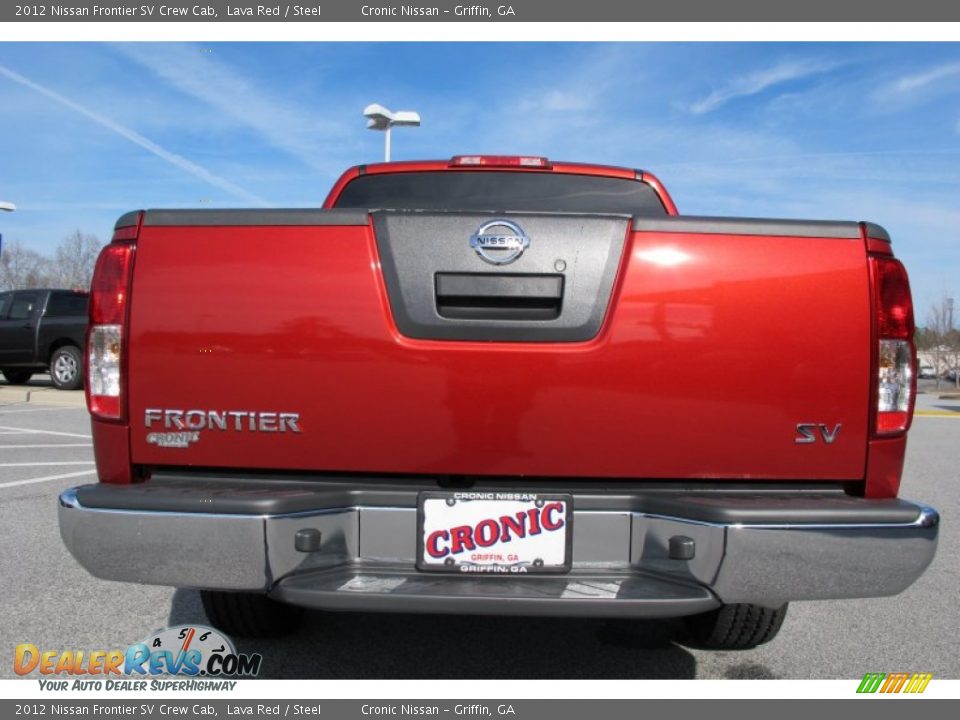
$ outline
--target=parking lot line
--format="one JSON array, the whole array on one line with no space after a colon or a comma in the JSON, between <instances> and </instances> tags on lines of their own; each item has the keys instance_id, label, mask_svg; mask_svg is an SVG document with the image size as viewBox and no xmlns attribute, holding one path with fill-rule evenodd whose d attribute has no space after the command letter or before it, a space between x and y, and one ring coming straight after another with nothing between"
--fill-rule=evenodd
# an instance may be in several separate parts
<instances>
[{"instance_id":1,"label":"parking lot line","mask_svg":"<svg viewBox=\"0 0 960 720\"><path fill-rule=\"evenodd\" d=\"M32 407L26 403L17 403L13 404L0 405L0 416L48 412L60 412L82 410L85 414L88 408L82 407L62 406Z\"/></svg>"},{"instance_id":2,"label":"parking lot line","mask_svg":"<svg viewBox=\"0 0 960 720\"><path fill-rule=\"evenodd\" d=\"M94 461L59 461L55 462L34 462L12 463L0 463L0 467L29 467L52 466L86 465L94 464Z\"/></svg>"},{"instance_id":3,"label":"parking lot line","mask_svg":"<svg viewBox=\"0 0 960 720\"><path fill-rule=\"evenodd\" d=\"M75 444L38 444L16 445L6 445L0 444L0 450L9 449L23 449L46 448L50 449L63 448L92 447L92 443L77 443Z\"/></svg>"},{"instance_id":4,"label":"parking lot line","mask_svg":"<svg viewBox=\"0 0 960 720\"><path fill-rule=\"evenodd\" d=\"M60 474L29 479L14 481L0 484L0 489L3 489L12 487L45 482L57 480L96 474L96 470L86 470L79 472Z\"/></svg>"},{"instance_id":5,"label":"parking lot line","mask_svg":"<svg viewBox=\"0 0 960 720\"><path fill-rule=\"evenodd\" d=\"M41 434L57 436L91 439L91 435L87 434L83 434L64 432L15 427L9 426L0 426L0 431L18 431L23 433L36 434Z\"/></svg>"}]
</instances>

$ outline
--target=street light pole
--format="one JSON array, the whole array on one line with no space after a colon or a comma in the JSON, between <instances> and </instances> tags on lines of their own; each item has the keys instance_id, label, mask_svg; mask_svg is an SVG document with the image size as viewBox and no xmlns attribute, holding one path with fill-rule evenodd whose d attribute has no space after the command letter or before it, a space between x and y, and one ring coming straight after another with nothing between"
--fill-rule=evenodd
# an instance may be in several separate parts
<instances>
[{"instance_id":1,"label":"street light pole","mask_svg":"<svg viewBox=\"0 0 960 720\"><path fill-rule=\"evenodd\" d=\"M15 211L16 207L14 203L4 201L0 201L0 211L12 212ZM2 235L0 235L0 250L2 250Z\"/></svg>"},{"instance_id":2,"label":"street light pole","mask_svg":"<svg viewBox=\"0 0 960 720\"><path fill-rule=\"evenodd\" d=\"M391 131L394 126L418 127L421 123L420 115L413 111L401 111L393 112L378 104L374 103L369 105L364 109L363 114L368 120L367 126L370 130L385 131L385 162L389 162L391 158Z\"/></svg>"}]
</instances>

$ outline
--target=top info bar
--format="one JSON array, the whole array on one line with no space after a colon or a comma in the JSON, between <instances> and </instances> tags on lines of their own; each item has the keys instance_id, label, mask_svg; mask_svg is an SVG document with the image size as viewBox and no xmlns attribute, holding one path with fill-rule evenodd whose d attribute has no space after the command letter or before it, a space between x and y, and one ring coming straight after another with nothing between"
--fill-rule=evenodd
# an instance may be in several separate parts
<instances>
[{"instance_id":1,"label":"top info bar","mask_svg":"<svg viewBox=\"0 0 960 720\"><path fill-rule=\"evenodd\" d=\"M960 3L944 3L933 0L916 0L908 4L886 0L849 0L841 4L831 0L807 0L803 3L772 3L767 0L686 0L682 3L625 2L617 0L515 0L476 4L466 4L451 2L365 3L359 0L323 0L301 3L252 3L241 0L175 4L132 2L98 2L74 0L60 3L4 4L0 7L0 22L173 22L177 21L198 22L405 22L439 21L444 22L748 22L948 22L960 20Z\"/></svg>"}]
</instances>

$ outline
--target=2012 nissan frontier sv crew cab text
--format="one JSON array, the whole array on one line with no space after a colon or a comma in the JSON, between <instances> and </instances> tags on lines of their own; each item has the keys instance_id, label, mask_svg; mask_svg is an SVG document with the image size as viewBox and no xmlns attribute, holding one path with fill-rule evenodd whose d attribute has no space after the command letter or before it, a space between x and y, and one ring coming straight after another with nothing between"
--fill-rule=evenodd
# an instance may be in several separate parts
<instances>
[{"instance_id":1,"label":"2012 nissan frontier sv crew cab text","mask_svg":"<svg viewBox=\"0 0 960 720\"><path fill-rule=\"evenodd\" d=\"M655 618L684 617L694 642L714 648L748 648L774 638L791 600L894 596L918 578L935 555L938 513L897 497L915 394L914 323L907 276L884 229L872 223L681 216L660 181L646 172L525 157L461 156L451 160L354 166L337 181L321 210L146 210L125 214L98 261L90 297L86 384L99 482L64 491L59 500L60 534L76 560L100 578L200 589L210 622L228 633L253 636L290 631L304 609Z\"/></svg>"}]
</instances>

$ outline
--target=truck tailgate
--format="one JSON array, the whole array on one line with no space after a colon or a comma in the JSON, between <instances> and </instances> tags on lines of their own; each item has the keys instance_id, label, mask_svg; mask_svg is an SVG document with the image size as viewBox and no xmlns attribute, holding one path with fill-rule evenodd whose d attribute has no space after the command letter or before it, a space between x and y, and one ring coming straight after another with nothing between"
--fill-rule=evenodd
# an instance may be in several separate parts
<instances>
[{"instance_id":1,"label":"truck tailgate","mask_svg":"<svg viewBox=\"0 0 960 720\"><path fill-rule=\"evenodd\" d=\"M298 219L224 222L148 213L138 239L130 305L129 396L132 462L143 465L314 471L595 478L852 480L864 477L871 354L869 294L865 247L858 233L768 227L718 228L674 219L634 223L622 216L509 215L530 235L529 250L512 265L491 265L471 249L467 240L488 217L478 214L379 212L349 223L317 210ZM814 442L796 443L799 423L816 426ZM186 442L165 446L158 434L186 432Z\"/></svg>"}]
</instances>

